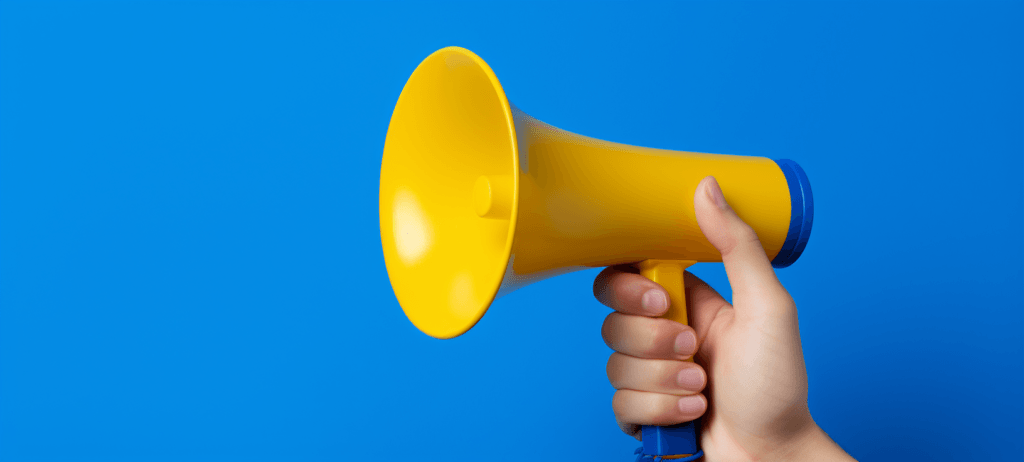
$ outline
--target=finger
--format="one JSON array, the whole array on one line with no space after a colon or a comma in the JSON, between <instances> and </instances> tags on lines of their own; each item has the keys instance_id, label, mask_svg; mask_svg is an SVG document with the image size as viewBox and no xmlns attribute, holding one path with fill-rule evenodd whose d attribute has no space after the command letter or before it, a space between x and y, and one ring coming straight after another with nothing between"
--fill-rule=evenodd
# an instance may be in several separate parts
<instances>
[{"instance_id":1,"label":"finger","mask_svg":"<svg viewBox=\"0 0 1024 462\"><path fill-rule=\"evenodd\" d=\"M606 318L602 327L602 336L609 347L618 352L639 358L683 360L692 356L697 349L697 337L693 328L668 319L652 318L613 312Z\"/></svg>"},{"instance_id":2,"label":"finger","mask_svg":"<svg viewBox=\"0 0 1024 462\"><path fill-rule=\"evenodd\" d=\"M694 420L704 414L707 407L707 400L701 393L682 397L672 395L623 389L616 392L613 398L613 409L620 426L627 425L672 425Z\"/></svg>"},{"instance_id":3,"label":"finger","mask_svg":"<svg viewBox=\"0 0 1024 462\"><path fill-rule=\"evenodd\" d=\"M628 267L614 266L605 269L595 278L594 287L594 295L600 302L613 309L622 313L647 316L659 316L665 313L669 306L669 300L667 292L658 284L645 277L630 271Z\"/></svg>"},{"instance_id":4,"label":"finger","mask_svg":"<svg viewBox=\"0 0 1024 462\"><path fill-rule=\"evenodd\" d=\"M713 322L721 310L733 308L719 293L704 281L689 272L685 272L684 277L686 304L689 311L689 324L696 332L699 344L703 345L703 341L707 336Z\"/></svg>"},{"instance_id":5,"label":"finger","mask_svg":"<svg viewBox=\"0 0 1024 462\"><path fill-rule=\"evenodd\" d=\"M628 435L632 436L639 441L643 440L642 439L642 428L640 425L624 422L616 418L617 423L622 431Z\"/></svg>"},{"instance_id":6,"label":"finger","mask_svg":"<svg viewBox=\"0 0 1024 462\"><path fill-rule=\"evenodd\" d=\"M692 362L686 361L651 359L642 359L614 352L609 359L606 370L609 380L615 389L627 389L681 396L692 395L703 390L707 382L707 375L700 366Z\"/></svg>"},{"instance_id":7,"label":"finger","mask_svg":"<svg viewBox=\"0 0 1024 462\"><path fill-rule=\"evenodd\" d=\"M735 297L745 295L772 295L784 290L778 280L755 231L736 214L726 201L723 191L714 177L709 177L703 179L696 189L694 203L697 222L708 241L721 253L725 268Z\"/></svg>"}]
</instances>

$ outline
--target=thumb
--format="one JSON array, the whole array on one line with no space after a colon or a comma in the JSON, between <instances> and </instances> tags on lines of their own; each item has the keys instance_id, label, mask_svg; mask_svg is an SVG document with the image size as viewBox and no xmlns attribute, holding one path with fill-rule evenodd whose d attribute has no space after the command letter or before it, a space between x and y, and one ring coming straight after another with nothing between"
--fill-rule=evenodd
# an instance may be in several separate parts
<instances>
[{"instance_id":1,"label":"thumb","mask_svg":"<svg viewBox=\"0 0 1024 462\"><path fill-rule=\"evenodd\" d=\"M726 272L734 295L734 300L748 296L758 297L788 295L777 278L766 253L752 227L743 221L728 204L718 183L714 177L708 175L697 186L694 198L695 213L699 227L709 242L721 253Z\"/></svg>"}]
</instances>

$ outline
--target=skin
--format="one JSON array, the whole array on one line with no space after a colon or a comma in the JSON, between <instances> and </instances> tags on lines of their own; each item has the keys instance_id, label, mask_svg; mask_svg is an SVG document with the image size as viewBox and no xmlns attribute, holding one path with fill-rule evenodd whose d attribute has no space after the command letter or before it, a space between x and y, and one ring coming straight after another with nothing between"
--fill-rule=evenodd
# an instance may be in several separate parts
<instances>
[{"instance_id":1,"label":"skin","mask_svg":"<svg viewBox=\"0 0 1024 462\"><path fill-rule=\"evenodd\" d=\"M807 405L807 377L799 334L795 302L778 280L756 233L728 205L715 178L707 177L699 184L693 197L697 221L707 240L720 251L733 293L733 305L700 279L687 272L684 279L691 327L658 317L668 309L668 295L661 286L637 274L633 267L609 267L598 275L593 288L599 301L615 310L606 319L601 331L607 345L615 351L608 360L607 374L616 391L612 404L620 429L640 440L640 425L669 425L689 421L704 415L701 443L707 461L854 461L813 421ZM692 356L696 362L684 361Z\"/></svg>"}]
</instances>

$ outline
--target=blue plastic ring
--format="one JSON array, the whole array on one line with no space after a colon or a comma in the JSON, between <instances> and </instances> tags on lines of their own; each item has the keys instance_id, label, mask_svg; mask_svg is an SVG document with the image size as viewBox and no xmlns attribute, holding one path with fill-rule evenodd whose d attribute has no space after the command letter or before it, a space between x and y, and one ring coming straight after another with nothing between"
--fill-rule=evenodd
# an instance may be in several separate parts
<instances>
[{"instance_id":1,"label":"blue plastic ring","mask_svg":"<svg viewBox=\"0 0 1024 462\"><path fill-rule=\"evenodd\" d=\"M776 268L784 268L790 266L800 257L810 237L813 219L813 199L810 184L807 176L801 167L794 161L787 159L779 159L775 161L784 174L789 188L791 203L791 218L787 236L780 251L772 261L772 266Z\"/></svg>"}]
</instances>

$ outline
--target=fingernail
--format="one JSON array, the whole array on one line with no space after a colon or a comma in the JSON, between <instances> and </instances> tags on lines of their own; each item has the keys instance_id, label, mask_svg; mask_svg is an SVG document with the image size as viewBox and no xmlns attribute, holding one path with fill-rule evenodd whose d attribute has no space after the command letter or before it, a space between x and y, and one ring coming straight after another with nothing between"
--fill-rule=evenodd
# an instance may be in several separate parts
<instances>
[{"instance_id":1,"label":"fingernail","mask_svg":"<svg viewBox=\"0 0 1024 462\"><path fill-rule=\"evenodd\" d=\"M644 311L656 315L664 313L668 308L668 300L664 293L656 289L652 289L644 293L642 297L641 304Z\"/></svg>"},{"instance_id":2,"label":"fingernail","mask_svg":"<svg viewBox=\"0 0 1024 462\"><path fill-rule=\"evenodd\" d=\"M678 402L678 407L683 414L688 415L700 414L704 411L705 405L704 400L698 396L688 396L681 398Z\"/></svg>"},{"instance_id":3,"label":"fingernail","mask_svg":"<svg viewBox=\"0 0 1024 462\"><path fill-rule=\"evenodd\" d=\"M706 187L706 191L710 199L722 210L727 210L729 206L725 199L722 191L717 181L713 176Z\"/></svg>"},{"instance_id":4,"label":"fingernail","mask_svg":"<svg viewBox=\"0 0 1024 462\"><path fill-rule=\"evenodd\" d=\"M687 331L678 335L675 344L675 349L676 353L685 356L690 356L696 351L697 341L695 335L691 332Z\"/></svg>"},{"instance_id":5,"label":"fingernail","mask_svg":"<svg viewBox=\"0 0 1024 462\"><path fill-rule=\"evenodd\" d=\"M691 368L686 368L677 375L677 384L684 389L694 391L698 391L702 388L703 382L703 374L699 369Z\"/></svg>"}]
</instances>

